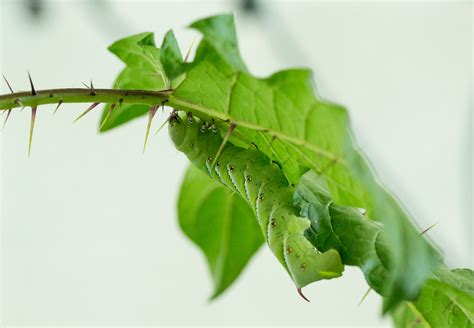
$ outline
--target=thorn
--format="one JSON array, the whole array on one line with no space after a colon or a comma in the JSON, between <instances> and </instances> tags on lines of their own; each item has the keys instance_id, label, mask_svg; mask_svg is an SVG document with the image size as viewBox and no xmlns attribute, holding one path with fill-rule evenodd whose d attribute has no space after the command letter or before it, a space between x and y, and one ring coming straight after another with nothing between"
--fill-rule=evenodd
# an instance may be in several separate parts
<instances>
[{"instance_id":1,"label":"thorn","mask_svg":"<svg viewBox=\"0 0 474 328\"><path fill-rule=\"evenodd\" d=\"M170 115L161 125L154 134L155 135L157 135L161 130L169 121L171 117L171 113Z\"/></svg>"},{"instance_id":2,"label":"thorn","mask_svg":"<svg viewBox=\"0 0 474 328\"><path fill-rule=\"evenodd\" d=\"M358 308L361 305L364 300L365 300L372 289L373 288L369 287L362 297L357 306Z\"/></svg>"},{"instance_id":3,"label":"thorn","mask_svg":"<svg viewBox=\"0 0 474 328\"><path fill-rule=\"evenodd\" d=\"M426 233L438 224L441 222L437 222L435 223L423 230L420 234L420 235L424 235Z\"/></svg>"},{"instance_id":4,"label":"thorn","mask_svg":"<svg viewBox=\"0 0 474 328\"><path fill-rule=\"evenodd\" d=\"M62 100L59 100L58 104L53 113L53 115L56 114L57 111L63 102Z\"/></svg>"},{"instance_id":5,"label":"thorn","mask_svg":"<svg viewBox=\"0 0 474 328\"><path fill-rule=\"evenodd\" d=\"M90 89L90 86L89 86L83 82L81 81L82 84L88 89Z\"/></svg>"},{"instance_id":6,"label":"thorn","mask_svg":"<svg viewBox=\"0 0 474 328\"><path fill-rule=\"evenodd\" d=\"M30 72L28 72L28 76L31 88L31 91L32 95L37 95L37 94L34 87L33 82L31 77Z\"/></svg>"},{"instance_id":7,"label":"thorn","mask_svg":"<svg viewBox=\"0 0 474 328\"><path fill-rule=\"evenodd\" d=\"M309 302L311 301L307 298L306 297L302 292L302 289L301 288L297 288L298 293L302 298L308 302Z\"/></svg>"},{"instance_id":8,"label":"thorn","mask_svg":"<svg viewBox=\"0 0 474 328\"><path fill-rule=\"evenodd\" d=\"M196 36L192 41L188 49L184 59L184 63L187 63L188 60L192 49L196 40Z\"/></svg>"},{"instance_id":9,"label":"thorn","mask_svg":"<svg viewBox=\"0 0 474 328\"><path fill-rule=\"evenodd\" d=\"M110 106L109 110L106 115L99 128L99 131L102 130L103 126L105 125L112 113L114 109L116 104L114 103L113 102Z\"/></svg>"},{"instance_id":10,"label":"thorn","mask_svg":"<svg viewBox=\"0 0 474 328\"><path fill-rule=\"evenodd\" d=\"M216 163L219 157L222 152L224 147L228 140L230 136L236 127L236 124L232 122L229 127L217 152L211 165L211 170L213 170Z\"/></svg>"},{"instance_id":11,"label":"thorn","mask_svg":"<svg viewBox=\"0 0 474 328\"><path fill-rule=\"evenodd\" d=\"M151 108L150 106L149 113L147 127L146 132L144 144L143 149L143 154L145 151L149 135L149 133L152 121L158 108L157 106L152 106Z\"/></svg>"},{"instance_id":12,"label":"thorn","mask_svg":"<svg viewBox=\"0 0 474 328\"><path fill-rule=\"evenodd\" d=\"M30 109L32 109L31 116L31 120L29 138L28 153L28 157L30 157L31 148L32 142L33 133L35 122L37 107L38 106L35 106Z\"/></svg>"},{"instance_id":13,"label":"thorn","mask_svg":"<svg viewBox=\"0 0 474 328\"><path fill-rule=\"evenodd\" d=\"M84 116L98 105L100 103L92 103L90 107L88 108L73 121L73 123L77 122L78 120Z\"/></svg>"},{"instance_id":14,"label":"thorn","mask_svg":"<svg viewBox=\"0 0 474 328\"><path fill-rule=\"evenodd\" d=\"M12 94L14 93L14 92L10 84L4 75L2 73L3 78L5 81L8 87Z\"/></svg>"},{"instance_id":15,"label":"thorn","mask_svg":"<svg viewBox=\"0 0 474 328\"><path fill-rule=\"evenodd\" d=\"M5 127L7 122L10 115L12 111L12 109L9 109L7 112L7 114L4 121L2 128L3 130Z\"/></svg>"}]
</instances>

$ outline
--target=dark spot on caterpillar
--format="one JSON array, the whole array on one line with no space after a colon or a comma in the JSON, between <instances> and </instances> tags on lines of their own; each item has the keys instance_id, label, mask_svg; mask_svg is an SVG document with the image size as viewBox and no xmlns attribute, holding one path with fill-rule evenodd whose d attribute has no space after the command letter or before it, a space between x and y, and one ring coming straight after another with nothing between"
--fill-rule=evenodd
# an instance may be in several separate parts
<instances>
[{"instance_id":1,"label":"dark spot on caterpillar","mask_svg":"<svg viewBox=\"0 0 474 328\"><path fill-rule=\"evenodd\" d=\"M216 163L216 167L220 167L220 163L218 160Z\"/></svg>"},{"instance_id":2,"label":"dark spot on caterpillar","mask_svg":"<svg viewBox=\"0 0 474 328\"><path fill-rule=\"evenodd\" d=\"M173 111L170 115L169 120L170 124L173 125L175 123L179 123L179 118L178 113L177 111Z\"/></svg>"},{"instance_id":3,"label":"dark spot on caterpillar","mask_svg":"<svg viewBox=\"0 0 474 328\"><path fill-rule=\"evenodd\" d=\"M208 162L212 162L213 158L214 157L210 156L208 158Z\"/></svg>"},{"instance_id":4,"label":"dark spot on caterpillar","mask_svg":"<svg viewBox=\"0 0 474 328\"><path fill-rule=\"evenodd\" d=\"M193 148L195 144L194 140L193 142L192 140L189 146L191 147L189 148Z\"/></svg>"},{"instance_id":5,"label":"dark spot on caterpillar","mask_svg":"<svg viewBox=\"0 0 474 328\"><path fill-rule=\"evenodd\" d=\"M205 122L201 125L200 132L204 133L205 131L206 133L207 126Z\"/></svg>"},{"instance_id":6,"label":"dark spot on caterpillar","mask_svg":"<svg viewBox=\"0 0 474 328\"><path fill-rule=\"evenodd\" d=\"M210 127L212 133L216 134L217 132L217 128L215 124L212 124Z\"/></svg>"},{"instance_id":7,"label":"dark spot on caterpillar","mask_svg":"<svg viewBox=\"0 0 474 328\"><path fill-rule=\"evenodd\" d=\"M194 122L193 115L191 112L188 112L187 115L187 121L190 125L191 124Z\"/></svg>"},{"instance_id":8,"label":"dark spot on caterpillar","mask_svg":"<svg viewBox=\"0 0 474 328\"><path fill-rule=\"evenodd\" d=\"M232 172L234 171L235 167L232 165L229 166L229 171Z\"/></svg>"},{"instance_id":9,"label":"dark spot on caterpillar","mask_svg":"<svg viewBox=\"0 0 474 328\"><path fill-rule=\"evenodd\" d=\"M126 91L125 94L125 96L128 96L129 92L130 91Z\"/></svg>"},{"instance_id":10,"label":"dark spot on caterpillar","mask_svg":"<svg viewBox=\"0 0 474 328\"><path fill-rule=\"evenodd\" d=\"M261 193L258 197L259 200L262 201L265 199L264 195L262 194Z\"/></svg>"},{"instance_id":11,"label":"dark spot on caterpillar","mask_svg":"<svg viewBox=\"0 0 474 328\"><path fill-rule=\"evenodd\" d=\"M271 219L270 224L271 227L273 228L277 226L277 222L273 219Z\"/></svg>"},{"instance_id":12,"label":"dark spot on caterpillar","mask_svg":"<svg viewBox=\"0 0 474 328\"><path fill-rule=\"evenodd\" d=\"M50 98L53 97L53 94L50 94L49 96Z\"/></svg>"},{"instance_id":13,"label":"dark spot on caterpillar","mask_svg":"<svg viewBox=\"0 0 474 328\"><path fill-rule=\"evenodd\" d=\"M252 177L249 175L247 175L246 178L246 182L251 182L252 181Z\"/></svg>"},{"instance_id":14,"label":"dark spot on caterpillar","mask_svg":"<svg viewBox=\"0 0 474 328\"><path fill-rule=\"evenodd\" d=\"M256 144L252 142L251 144L257 151L259 149L257 145Z\"/></svg>"},{"instance_id":15,"label":"dark spot on caterpillar","mask_svg":"<svg viewBox=\"0 0 474 328\"><path fill-rule=\"evenodd\" d=\"M305 271L306 267L306 263L302 263L300 269L301 267L301 271Z\"/></svg>"},{"instance_id":16,"label":"dark spot on caterpillar","mask_svg":"<svg viewBox=\"0 0 474 328\"><path fill-rule=\"evenodd\" d=\"M140 97L143 99L145 99L145 96Z\"/></svg>"},{"instance_id":17,"label":"dark spot on caterpillar","mask_svg":"<svg viewBox=\"0 0 474 328\"><path fill-rule=\"evenodd\" d=\"M291 247L287 247L286 252L287 254L291 254L293 250Z\"/></svg>"}]
</instances>

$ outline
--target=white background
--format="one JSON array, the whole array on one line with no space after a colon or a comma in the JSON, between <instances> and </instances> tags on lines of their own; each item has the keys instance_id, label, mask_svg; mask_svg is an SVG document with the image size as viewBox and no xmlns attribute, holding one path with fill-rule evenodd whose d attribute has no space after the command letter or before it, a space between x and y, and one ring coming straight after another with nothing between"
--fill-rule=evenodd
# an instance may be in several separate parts
<instances>
[{"instance_id":1,"label":"white background","mask_svg":"<svg viewBox=\"0 0 474 328\"><path fill-rule=\"evenodd\" d=\"M53 105L39 108L31 158L26 158L30 110L15 111L2 135L1 308L2 326L39 325L269 325L390 325L390 320L379 318L381 299L373 292L359 308L358 302L367 288L361 273L355 268L347 268L343 278L311 285L304 291L313 301L309 304L300 299L286 274L266 248L262 248L232 288L215 302L209 303L211 284L204 257L178 229L175 207L179 185L187 163L184 157L173 148L165 131L152 139L144 156L141 152L146 123L145 117L104 135L97 135L98 110L76 124L71 124L72 119L84 109L85 105L65 105L53 118ZM358 140L386 183L411 211L421 228L440 222L428 235L444 250L446 262L453 267L472 267L472 161L471 121L472 117L472 15L470 3L373 3L277 2L271 1L261 8L266 14L256 19L237 12L237 26L242 55L253 73L263 76L289 66L309 66L314 69L317 88L322 97L345 105L349 108ZM193 2L113 2L113 11L104 12L91 5L92 1L50 2L45 20L38 22L26 15L20 1L2 1L0 21L0 71L7 76L15 90L28 90L27 70L31 71L37 88L78 87L92 78L96 87L109 87L122 65L105 47L118 38L143 31L155 31L158 45L168 28L174 28L184 53L197 33L184 27L198 18L235 9L235 4L227 1ZM0 93L9 92L3 84ZM154 124L162 123L163 115Z\"/></svg>"}]
</instances>

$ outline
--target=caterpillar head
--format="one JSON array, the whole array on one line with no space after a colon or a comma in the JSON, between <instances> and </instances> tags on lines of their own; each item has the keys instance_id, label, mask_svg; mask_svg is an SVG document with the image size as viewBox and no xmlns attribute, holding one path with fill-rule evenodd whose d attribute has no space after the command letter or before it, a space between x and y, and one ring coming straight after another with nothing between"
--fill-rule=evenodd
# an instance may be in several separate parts
<instances>
[{"instance_id":1,"label":"caterpillar head","mask_svg":"<svg viewBox=\"0 0 474 328\"><path fill-rule=\"evenodd\" d=\"M192 140L189 139L194 139L193 136L196 136L200 126L200 120L194 117L189 113L185 115L179 113L175 111L170 115L169 120L169 125L168 127L170 136L177 149L185 153L191 150L193 146Z\"/></svg>"}]
</instances>

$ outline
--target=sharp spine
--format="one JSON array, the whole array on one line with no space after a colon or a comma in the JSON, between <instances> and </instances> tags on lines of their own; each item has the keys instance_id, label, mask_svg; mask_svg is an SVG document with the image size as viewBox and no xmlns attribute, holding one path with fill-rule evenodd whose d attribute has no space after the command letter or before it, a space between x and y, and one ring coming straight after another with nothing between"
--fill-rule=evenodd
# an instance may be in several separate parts
<instances>
[{"instance_id":1,"label":"sharp spine","mask_svg":"<svg viewBox=\"0 0 474 328\"><path fill-rule=\"evenodd\" d=\"M63 102L62 100L59 100L58 104L55 109L53 113L53 115L56 114L57 111Z\"/></svg>"},{"instance_id":2,"label":"sharp spine","mask_svg":"<svg viewBox=\"0 0 474 328\"><path fill-rule=\"evenodd\" d=\"M7 114L4 121L2 128L2 129L5 128L7 122L10 115L12 111L12 109L8 109L10 110L7 110Z\"/></svg>"},{"instance_id":3,"label":"sharp spine","mask_svg":"<svg viewBox=\"0 0 474 328\"><path fill-rule=\"evenodd\" d=\"M148 139L152 121L155 115L158 108L158 106L157 106L150 107L148 119L146 132L143 149L143 154L145 151Z\"/></svg>"},{"instance_id":4,"label":"sharp spine","mask_svg":"<svg viewBox=\"0 0 474 328\"><path fill-rule=\"evenodd\" d=\"M32 110L31 115L30 131L29 136L28 155L28 157L30 157L32 142L34 128L35 124L35 120L36 116L37 106L31 107Z\"/></svg>"},{"instance_id":5,"label":"sharp spine","mask_svg":"<svg viewBox=\"0 0 474 328\"><path fill-rule=\"evenodd\" d=\"M6 78L5 75L2 74L2 76L8 87L12 94L14 93L14 92L9 82Z\"/></svg>"},{"instance_id":6,"label":"sharp spine","mask_svg":"<svg viewBox=\"0 0 474 328\"><path fill-rule=\"evenodd\" d=\"M76 122L88 113L98 105L100 104L98 103L92 103L85 111L76 118L73 122L74 123Z\"/></svg>"},{"instance_id":7,"label":"sharp spine","mask_svg":"<svg viewBox=\"0 0 474 328\"><path fill-rule=\"evenodd\" d=\"M35 95L33 96L37 95L36 90L35 90L33 82L31 76L30 72L28 72L28 76L31 88L31 91L32 95Z\"/></svg>"}]
</instances>

